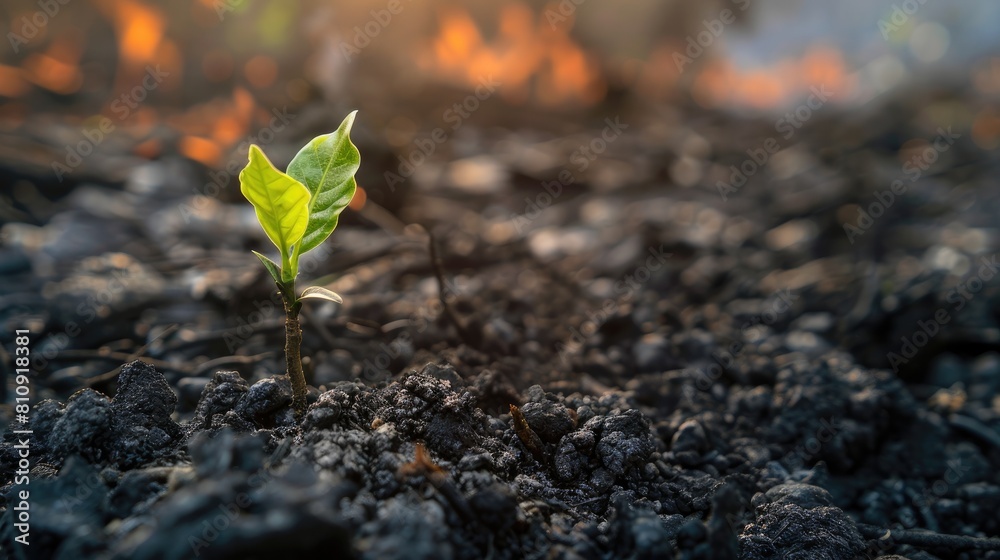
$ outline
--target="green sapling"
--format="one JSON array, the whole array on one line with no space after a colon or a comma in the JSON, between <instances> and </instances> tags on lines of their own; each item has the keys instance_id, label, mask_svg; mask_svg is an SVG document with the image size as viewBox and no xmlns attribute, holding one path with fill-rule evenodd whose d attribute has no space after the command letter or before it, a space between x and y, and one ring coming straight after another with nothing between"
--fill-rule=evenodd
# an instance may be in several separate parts
<instances>
[{"instance_id":1,"label":"green sapling","mask_svg":"<svg viewBox=\"0 0 1000 560\"><path fill-rule=\"evenodd\" d=\"M335 132L316 137L300 150L288 165L286 174L274 167L257 145L249 147L249 162L239 175L241 191L254 207L258 219L264 231L280 252L280 265L260 253L253 251L273 278L283 301L286 314L285 330L286 338L285 348L286 366L293 393L292 404L297 418L301 418L306 409L307 390L301 363L300 350L302 336L298 317L303 300L314 298L342 303L340 295L319 286L308 287L297 297L295 287L299 258L322 243L336 228L340 214L350 202L356 191L355 174L360 164L360 153L349 137L357 110L347 116Z\"/></svg>"}]
</instances>

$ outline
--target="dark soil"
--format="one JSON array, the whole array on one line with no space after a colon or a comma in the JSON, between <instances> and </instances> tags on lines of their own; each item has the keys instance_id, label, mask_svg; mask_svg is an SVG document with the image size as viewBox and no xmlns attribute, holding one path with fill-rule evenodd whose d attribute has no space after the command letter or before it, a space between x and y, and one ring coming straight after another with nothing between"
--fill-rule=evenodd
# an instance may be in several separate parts
<instances>
[{"instance_id":1,"label":"dark soil","mask_svg":"<svg viewBox=\"0 0 1000 560\"><path fill-rule=\"evenodd\" d=\"M900 175L897 137L935 137L902 104L890 106L863 125L831 116L809 122L786 153L723 201L709 175L689 189L671 184L681 158L727 167L770 132L771 123L741 123L737 135L727 119L699 117L642 120L548 204L537 186L567 168L577 139L559 144L490 128L466 147L472 167L485 161L504 170L498 191L470 192L446 171L439 182L408 184L394 194L402 223L420 223L435 235L437 268L421 232L385 233L364 216L346 216L329 249L302 270L345 296L344 306L307 306L303 320L311 405L301 424L294 420L282 360L282 318L263 269L247 250L266 244L233 185L193 213L192 182L204 181L180 159L149 163L124 185L79 184L29 224L10 228L2 255L5 332L32 330L37 399L31 414L31 547L12 546L18 436L7 430L0 448L0 545L11 558L192 558L658 558L703 559L1000 558L1000 282L988 273L998 251L996 170L963 136L852 244L842 226ZM547 167L500 147L533 143L552 164ZM361 184L376 184L384 168L369 169ZM363 156L382 162L378 147L360 145ZM980 290L959 291L978 275ZM942 309L948 320L928 327ZM372 201L391 195L372 188Z\"/></svg>"}]
</instances>

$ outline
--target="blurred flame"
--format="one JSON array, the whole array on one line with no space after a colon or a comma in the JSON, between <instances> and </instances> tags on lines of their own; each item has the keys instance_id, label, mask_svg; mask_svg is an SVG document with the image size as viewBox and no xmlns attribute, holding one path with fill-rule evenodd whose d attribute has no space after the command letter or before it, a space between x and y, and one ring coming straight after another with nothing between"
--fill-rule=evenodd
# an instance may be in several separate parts
<instances>
[{"instance_id":1,"label":"blurred flame","mask_svg":"<svg viewBox=\"0 0 1000 560\"><path fill-rule=\"evenodd\" d=\"M802 85L807 89L813 85L825 85L837 95L844 93L852 86L842 55L838 50L825 46L817 46L808 50L801 62Z\"/></svg>"},{"instance_id":2,"label":"blurred flame","mask_svg":"<svg viewBox=\"0 0 1000 560\"><path fill-rule=\"evenodd\" d=\"M114 92L126 92L137 86L141 81L147 66L160 68L172 76L179 75L183 64L182 53L175 43L164 37L164 32L167 20L161 10L136 0L92 0L110 21L115 29L118 47L119 67L115 74ZM166 89L177 87L177 83L168 80L157 86Z\"/></svg>"},{"instance_id":3,"label":"blurred flame","mask_svg":"<svg viewBox=\"0 0 1000 560\"><path fill-rule=\"evenodd\" d=\"M350 208L355 211L359 211L364 208L367 200L367 196L366 192L362 186L358 185L356 191L349 204Z\"/></svg>"},{"instance_id":4,"label":"blurred flame","mask_svg":"<svg viewBox=\"0 0 1000 560\"><path fill-rule=\"evenodd\" d=\"M457 7L442 12L439 23L440 31L431 41L430 55L423 60L424 67L441 78L473 89L488 77L501 84L498 93L510 102L522 102L533 91L536 100L550 106L567 104L590 105L602 99L606 89L599 66L595 59L578 46L568 33L569 26L554 30L542 18L537 18L528 5L520 2L503 5L499 16L498 35L491 41L484 40L479 28L467 12Z\"/></svg>"},{"instance_id":5,"label":"blurred flame","mask_svg":"<svg viewBox=\"0 0 1000 560\"><path fill-rule=\"evenodd\" d=\"M770 109L779 107L793 99L810 94L813 88L822 88L831 92L831 98L844 98L850 95L854 88L854 78L849 72L840 52L833 48L821 45L810 48L800 59L785 59L768 66L741 72L725 59L715 59L706 63L698 70L691 87L691 94L696 103L706 108L745 107L757 109Z\"/></svg>"},{"instance_id":6,"label":"blurred flame","mask_svg":"<svg viewBox=\"0 0 1000 560\"><path fill-rule=\"evenodd\" d=\"M676 87L680 75L680 71L673 57L674 53L682 49L677 42L671 41L662 44L651 52L646 62L636 61L638 65L636 87L639 94L647 98L662 98L671 94Z\"/></svg>"},{"instance_id":7,"label":"blurred flame","mask_svg":"<svg viewBox=\"0 0 1000 560\"><path fill-rule=\"evenodd\" d=\"M256 106L253 96L245 89L241 87L236 87L233 92L233 108L237 117L246 122L250 120Z\"/></svg>"},{"instance_id":8,"label":"blurred flame","mask_svg":"<svg viewBox=\"0 0 1000 560\"><path fill-rule=\"evenodd\" d=\"M995 57L986 61L977 68L973 73L973 82L977 90L983 94L995 94L1000 93L1000 57Z\"/></svg>"},{"instance_id":9,"label":"blurred flame","mask_svg":"<svg viewBox=\"0 0 1000 560\"><path fill-rule=\"evenodd\" d=\"M178 145L179 151L185 156L210 167L217 165L221 160L221 151L216 143L209 139L196 136L185 136L180 141Z\"/></svg>"},{"instance_id":10,"label":"blurred flame","mask_svg":"<svg viewBox=\"0 0 1000 560\"><path fill-rule=\"evenodd\" d=\"M77 42L71 35L64 35L52 41L44 53L34 53L27 56L23 63L24 74L28 81L56 93L65 95L74 93L82 86L83 76L78 66L81 51Z\"/></svg>"},{"instance_id":11,"label":"blurred flame","mask_svg":"<svg viewBox=\"0 0 1000 560\"><path fill-rule=\"evenodd\" d=\"M28 56L23 63L25 73L28 80L39 86L59 94L71 94L78 90L82 84L82 75L75 64L69 64L47 55L35 53Z\"/></svg>"},{"instance_id":12,"label":"blurred flame","mask_svg":"<svg viewBox=\"0 0 1000 560\"><path fill-rule=\"evenodd\" d=\"M224 145L236 140L248 130L257 106L250 94L245 89L237 87L234 91L231 99L219 98L193 107L181 114L172 116L167 120L171 126L189 135L209 137Z\"/></svg>"},{"instance_id":13,"label":"blurred flame","mask_svg":"<svg viewBox=\"0 0 1000 560\"><path fill-rule=\"evenodd\" d=\"M230 114L226 114L217 118L213 124L211 135L217 142L223 145L227 145L236 141L245 132L245 127L237 116Z\"/></svg>"},{"instance_id":14,"label":"blurred flame","mask_svg":"<svg viewBox=\"0 0 1000 560\"><path fill-rule=\"evenodd\" d=\"M119 33L119 52L121 57L130 64L137 66L153 61L163 34L165 22L163 15L155 8L130 0L119 0L112 4L113 18Z\"/></svg>"},{"instance_id":15,"label":"blurred flame","mask_svg":"<svg viewBox=\"0 0 1000 560\"><path fill-rule=\"evenodd\" d=\"M691 86L691 94L695 102L703 107L710 108L720 106L727 103L732 92L732 86L734 70L729 63L719 60L707 64L698 74Z\"/></svg>"},{"instance_id":16,"label":"blurred flame","mask_svg":"<svg viewBox=\"0 0 1000 560\"><path fill-rule=\"evenodd\" d=\"M481 40L478 29L473 21L465 12L455 9L447 11L442 17L441 33L434 43L435 51L442 65L453 68L461 65L480 48Z\"/></svg>"},{"instance_id":17,"label":"blurred flame","mask_svg":"<svg viewBox=\"0 0 1000 560\"><path fill-rule=\"evenodd\" d=\"M266 88L274 84L278 74L278 67L276 61L271 57L263 55L257 55L250 59L244 66L244 73L248 81L253 86L260 89Z\"/></svg>"},{"instance_id":18,"label":"blurred flame","mask_svg":"<svg viewBox=\"0 0 1000 560\"><path fill-rule=\"evenodd\" d=\"M152 138L135 145L132 150L135 154L148 159L153 159L158 156L159 156L162 151L162 144L160 140L155 138Z\"/></svg>"},{"instance_id":19,"label":"blurred flame","mask_svg":"<svg viewBox=\"0 0 1000 560\"><path fill-rule=\"evenodd\" d=\"M734 82L737 97L745 104L753 108L764 109L778 105L786 98L787 93L786 86L777 73L771 70L762 70L747 73Z\"/></svg>"},{"instance_id":20,"label":"blurred flame","mask_svg":"<svg viewBox=\"0 0 1000 560\"><path fill-rule=\"evenodd\" d=\"M971 133L972 133L972 138L976 145L985 150L992 150L1000 146L1000 114L993 109L988 108L980 111L973 121Z\"/></svg>"},{"instance_id":21,"label":"blurred flame","mask_svg":"<svg viewBox=\"0 0 1000 560\"><path fill-rule=\"evenodd\" d=\"M20 68L8 66L0 64L0 96L11 97L17 97L27 92L29 85L23 77L23 72Z\"/></svg>"}]
</instances>

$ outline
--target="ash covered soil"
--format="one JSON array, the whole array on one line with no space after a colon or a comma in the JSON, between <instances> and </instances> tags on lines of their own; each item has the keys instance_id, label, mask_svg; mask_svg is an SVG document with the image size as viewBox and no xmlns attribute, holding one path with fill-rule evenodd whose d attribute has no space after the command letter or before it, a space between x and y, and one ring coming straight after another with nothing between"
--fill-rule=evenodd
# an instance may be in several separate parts
<instances>
[{"instance_id":1,"label":"ash covered soil","mask_svg":"<svg viewBox=\"0 0 1000 560\"><path fill-rule=\"evenodd\" d=\"M896 114L855 126L817 116L784 151L723 199L712 165L739 161L771 131L767 122L735 136L724 119L678 119L630 129L586 170L570 163L572 151L592 134L563 140L485 129L450 163L427 162L436 180L412 179L395 193L369 192L407 224L422 223L437 239L439 267L431 263L426 238L412 230L389 234L361 216L346 216L327 251L302 270L344 296L345 305L309 307L303 318L305 364L311 389L309 413L296 423L283 367L281 317L264 274L247 249L264 247L265 240L232 185L210 200L190 195L205 180L178 158L144 164L122 185L83 182L54 200L34 224L7 224L3 262L4 324L31 327L35 354L45 356L32 381L39 398L31 412L31 546L13 544L18 440L11 425L0 444L0 544L7 557L134 559L320 557L393 558L661 558L700 559L1000 558L1000 404L1000 279L994 279L1000 208L994 163L982 161L967 137L960 137L914 180L900 170L897 139L937 134ZM858 211L900 177L908 187L872 222L858 222ZM373 185L394 160L362 140L361 150ZM541 198L539 187L567 169L574 179ZM849 240L844 223L859 224L861 233Z\"/></svg>"}]
</instances>

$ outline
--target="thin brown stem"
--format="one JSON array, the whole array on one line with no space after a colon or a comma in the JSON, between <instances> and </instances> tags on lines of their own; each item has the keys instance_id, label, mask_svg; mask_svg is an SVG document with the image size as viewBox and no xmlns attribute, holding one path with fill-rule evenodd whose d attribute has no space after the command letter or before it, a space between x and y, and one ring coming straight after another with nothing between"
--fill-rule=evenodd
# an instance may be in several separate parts
<instances>
[{"instance_id":1,"label":"thin brown stem","mask_svg":"<svg viewBox=\"0 0 1000 560\"><path fill-rule=\"evenodd\" d=\"M307 388L302 367L300 351L302 338L302 333L299 320L300 303L292 300L288 297L288 293L294 293L294 287L287 290L282 290L283 301L286 314L285 328L286 340L285 347L286 367L292 390L292 405L296 418L300 420L304 416L307 406Z\"/></svg>"}]
</instances>

